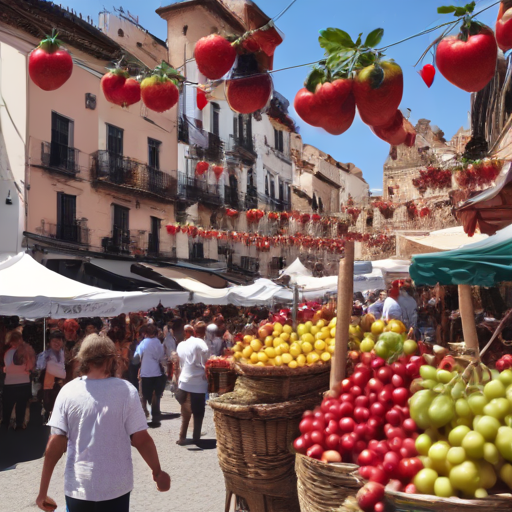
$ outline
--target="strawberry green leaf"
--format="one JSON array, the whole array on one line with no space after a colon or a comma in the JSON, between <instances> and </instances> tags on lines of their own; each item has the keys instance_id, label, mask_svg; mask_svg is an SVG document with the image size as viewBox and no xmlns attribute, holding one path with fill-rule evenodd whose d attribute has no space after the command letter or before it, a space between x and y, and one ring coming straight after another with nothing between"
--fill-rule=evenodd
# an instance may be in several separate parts
<instances>
[{"instance_id":1,"label":"strawberry green leaf","mask_svg":"<svg viewBox=\"0 0 512 512\"><path fill-rule=\"evenodd\" d=\"M319 40L320 46L325 49L329 53L333 53L338 52L344 50L348 48L353 48L355 45L351 38L349 34L344 31L340 29L332 28L328 28L320 31L320 35Z\"/></svg>"},{"instance_id":2,"label":"strawberry green leaf","mask_svg":"<svg viewBox=\"0 0 512 512\"><path fill-rule=\"evenodd\" d=\"M365 41L364 46L372 48L376 47L381 41L384 33L384 29L380 28L378 28L369 33Z\"/></svg>"},{"instance_id":3,"label":"strawberry green leaf","mask_svg":"<svg viewBox=\"0 0 512 512\"><path fill-rule=\"evenodd\" d=\"M323 83L326 79L326 74L324 70L319 68L314 68L310 74L307 78L304 84L309 91L314 93L318 85Z\"/></svg>"},{"instance_id":4,"label":"strawberry green leaf","mask_svg":"<svg viewBox=\"0 0 512 512\"><path fill-rule=\"evenodd\" d=\"M376 59L376 55L373 53L362 53L359 58L359 62L358 62L361 67L366 67L371 65L375 63Z\"/></svg>"},{"instance_id":5,"label":"strawberry green leaf","mask_svg":"<svg viewBox=\"0 0 512 512\"><path fill-rule=\"evenodd\" d=\"M465 7L457 7L454 14L457 17L464 16L467 12Z\"/></svg>"},{"instance_id":6,"label":"strawberry green leaf","mask_svg":"<svg viewBox=\"0 0 512 512\"><path fill-rule=\"evenodd\" d=\"M464 8L465 8L467 13L473 13L474 9L475 9L476 3L474 0L472 3L466 4Z\"/></svg>"},{"instance_id":7,"label":"strawberry green leaf","mask_svg":"<svg viewBox=\"0 0 512 512\"><path fill-rule=\"evenodd\" d=\"M442 6L437 9L438 14L446 14L453 13L456 11L457 7L455 6Z\"/></svg>"},{"instance_id":8,"label":"strawberry green leaf","mask_svg":"<svg viewBox=\"0 0 512 512\"><path fill-rule=\"evenodd\" d=\"M358 36L358 38L355 44L356 47L359 47L361 45L362 41L362 34L361 32Z\"/></svg>"}]
</instances>

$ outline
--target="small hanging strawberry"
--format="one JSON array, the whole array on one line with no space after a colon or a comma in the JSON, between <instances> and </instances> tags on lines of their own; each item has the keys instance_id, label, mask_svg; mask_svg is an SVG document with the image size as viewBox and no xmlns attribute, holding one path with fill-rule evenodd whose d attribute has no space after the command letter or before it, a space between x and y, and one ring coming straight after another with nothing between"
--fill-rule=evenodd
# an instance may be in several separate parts
<instances>
[{"instance_id":1,"label":"small hanging strawberry","mask_svg":"<svg viewBox=\"0 0 512 512\"><path fill-rule=\"evenodd\" d=\"M268 73L263 73L252 76L233 79L226 81L226 98L231 109L236 112L242 114L251 114L264 108L267 104L271 96L273 84L272 79Z\"/></svg>"},{"instance_id":2,"label":"small hanging strawberry","mask_svg":"<svg viewBox=\"0 0 512 512\"><path fill-rule=\"evenodd\" d=\"M177 73L177 71L166 63L163 62L153 70L153 75L143 80L141 84L141 92L142 100L148 109L161 113L170 109L175 106L179 99L178 80L183 79L183 77Z\"/></svg>"},{"instance_id":3,"label":"small hanging strawberry","mask_svg":"<svg viewBox=\"0 0 512 512\"><path fill-rule=\"evenodd\" d=\"M500 4L500 8L495 30L496 35L496 39L501 50L505 52L512 49L512 0L502 0Z\"/></svg>"},{"instance_id":4,"label":"small hanging strawberry","mask_svg":"<svg viewBox=\"0 0 512 512\"><path fill-rule=\"evenodd\" d=\"M218 34L212 34L202 38L195 44L194 55L198 69L205 77L211 80L216 80L221 78L233 67L237 54L233 45L223 37Z\"/></svg>"},{"instance_id":5,"label":"small hanging strawberry","mask_svg":"<svg viewBox=\"0 0 512 512\"><path fill-rule=\"evenodd\" d=\"M127 71L119 68L111 69L102 78L100 84L106 99L112 103L123 107L127 107L140 101L141 97L141 92L140 83L135 79L130 77Z\"/></svg>"},{"instance_id":6,"label":"small hanging strawberry","mask_svg":"<svg viewBox=\"0 0 512 512\"><path fill-rule=\"evenodd\" d=\"M170 224L166 226L167 233L170 235L174 235L176 234L178 230L178 226Z\"/></svg>"},{"instance_id":7,"label":"small hanging strawberry","mask_svg":"<svg viewBox=\"0 0 512 512\"><path fill-rule=\"evenodd\" d=\"M224 171L224 169L223 167L218 165L214 165L212 168L212 169L217 180L219 180Z\"/></svg>"},{"instance_id":8,"label":"small hanging strawberry","mask_svg":"<svg viewBox=\"0 0 512 512\"><path fill-rule=\"evenodd\" d=\"M65 49L61 48L61 41L57 39L58 34L53 30L52 36L48 36L40 42L39 46L31 52L29 56L28 67L29 74L33 82L44 91L52 91L61 87L71 76L73 68L73 62L71 56Z\"/></svg>"},{"instance_id":9,"label":"small hanging strawberry","mask_svg":"<svg viewBox=\"0 0 512 512\"><path fill-rule=\"evenodd\" d=\"M434 81L436 71L434 66L431 64L425 64L419 73L421 77L429 89L431 87Z\"/></svg>"},{"instance_id":10,"label":"small hanging strawberry","mask_svg":"<svg viewBox=\"0 0 512 512\"><path fill-rule=\"evenodd\" d=\"M462 19L462 25L458 36L449 36L444 38L438 43L436 53L436 64L439 71L446 79L454 85L468 92L477 92L484 88L494 77L496 68L498 49L493 31L488 27L474 20L471 15L475 6L475 1L463 7L448 6L438 8L438 13L452 13Z\"/></svg>"},{"instance_id":11,"label":"small hanging strawberry","mask_svg":"<svg viewBox=\"0 0 512 512\"><path fill-rule=\"evenodd\" d=\"M209 167L209 163L205 161L200 161L198 162L197 162L195 170L196 175L200 175L199 176L204 174L208 171Z\"/></svg>"},{"instance_id":12,"label":"small hanging strawberry","mask_svg":"<svg viewBox=\"0 0 512 512\"><path fill-rule=\"evenodd\" d=\"M208 105L208 101L207 97L205 93L202 89L197 89L197 93L196 100L197 108L201 111Z\"/></svg>"}]
</instances>

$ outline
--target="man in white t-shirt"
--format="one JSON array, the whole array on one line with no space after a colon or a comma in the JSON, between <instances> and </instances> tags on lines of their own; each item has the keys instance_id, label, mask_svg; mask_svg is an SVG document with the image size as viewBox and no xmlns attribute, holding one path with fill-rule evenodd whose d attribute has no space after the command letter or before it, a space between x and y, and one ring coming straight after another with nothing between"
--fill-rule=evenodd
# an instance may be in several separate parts
<instances>
[{"instance_id":1,"label":"man in white t-shirt","mask_svg":"<svg viewBox=\"0 0 512 512\"><path fill-rule=\"evenodd\" d=\"M194 421L193 439L195 443L200 440L202 424L205 412L205 400L208 389L208 384L206 378L205 366L209 356L209 349L204 339L206 331L206 326L204 322L200 322L195 325L195 336L191 336L187 339L179 344L177 348L177 352L180 362L181 369L178 386L181 406L182 423L180 431L180 437L176 444L185 445L187 431L191 416L193 415ZM188 325L184 330L188 334L187 329Z\"/></svg>"},{"instance_id":2,"label":"man in white t-shirt","mask_svg":"<svg viewBox=\"0 0 512 512\"><path fill-rule=\"evenodd\" d=\"M136 388L127 381L115 378L117 351L115 345L109 338L92 333L84 339L77 357L83 377L77 378L65 385L58 395L50 421L51 433L46 450L39 492L36 503L40 509L47 511L55 510L57 506L47 493L52 473L61 456L67 451L67 459L65 471L65 491L67 512L129 512L129 500L133 485L133 468L131 454L131 446L135 447L151 469L158 491L167 491L170 487L170 476L161 469L155 445L147 430L147 423Z\"/></svg>"}]
</instances>

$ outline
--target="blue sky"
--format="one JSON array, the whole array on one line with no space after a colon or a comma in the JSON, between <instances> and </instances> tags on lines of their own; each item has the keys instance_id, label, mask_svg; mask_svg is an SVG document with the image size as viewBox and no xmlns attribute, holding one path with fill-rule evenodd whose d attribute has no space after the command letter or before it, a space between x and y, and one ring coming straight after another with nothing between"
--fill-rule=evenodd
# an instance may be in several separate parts
<instances>
[{"instance_id":1,"label":"blue sky","mask_svg":"<svg viewBox=\"0 0 512 512\"><path fill-rule=\"evenodd\" d=\"M318 31L328 27L337 27L349 32L354 40L361 31L365 34L378 27L384 28L385 32L381 47L450 20L452 15L437 15L437 7L443 5L464 5L470 0L430 0L421 2L408 0L299 0L278 20L277 25L285 34L285 40L277 50L275 58L275 69L316 61L324 55L318 43ZM417 73L418 68L413 67L425 49L440 33L436 32L414 39L389 49L387 56L394 59L403 68L405 87L401 108L411 108L411 120L415 123L418 119L427 118L442 129L448 139L462 126L468 127L468 115L470 107L470 94L450 85L438 72L433 86L428 90ZM363 122L357 117L350 129L340 136L331 136L322 130L308 126L296 116L292 107L291 112L298 122L303 140L328 153L341 162L352 162L363 170L364 177L373 189L381 189L383 164L389 152L389 145L377 138ZM124 9L139 17L139 22L152 33L165 40L166 36L165 22L154 12L157 8L174 2L170 0L123 0L122 4L111 4L101 0L64 0L62 4L97 20L99 11L122 5ZM308 67L279 72L273 75L275 88L292 102L308 73ZM271 17L277 16L292 0L257 0L256 4ZM494 27L498 9L496 5L478 17L483 22ZM479 0L476 11L493 4L495 0ZM428 55L423 63L432 63L432 58Z\"/></svg>"}]
</instances>

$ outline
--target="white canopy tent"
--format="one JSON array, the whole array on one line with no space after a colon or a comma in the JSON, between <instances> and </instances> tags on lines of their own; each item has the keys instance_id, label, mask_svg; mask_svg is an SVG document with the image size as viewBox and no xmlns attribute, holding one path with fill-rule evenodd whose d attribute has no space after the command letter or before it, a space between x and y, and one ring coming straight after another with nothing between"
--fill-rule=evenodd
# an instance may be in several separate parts
<instances>
[{"instance_id":1,"label":"white canopy tent","mask_svg":"<svg viewBox=\"0 0 512 512\"><path fill-rule=\"evenodd\" d=\"M34 260L31 256L25 253L20 253L14 256L0 256L0 315L14 315L30 318L48 317L63 318L76 318L88 316L113 316L134 311L147 310L161 303L166 307L175 307L189 301L189 292L166 292L158 291L128 292L117 292L93 287L65 277L48 269Z\"/></svg>"}]
</instances>

